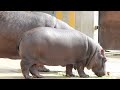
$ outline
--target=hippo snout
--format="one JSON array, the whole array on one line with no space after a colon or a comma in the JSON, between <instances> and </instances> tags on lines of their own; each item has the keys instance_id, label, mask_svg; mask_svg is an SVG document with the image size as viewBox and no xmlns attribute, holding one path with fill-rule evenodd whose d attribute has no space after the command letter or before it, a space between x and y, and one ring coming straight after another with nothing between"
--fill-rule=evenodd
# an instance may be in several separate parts
<instances>
[{"instance_id":1,"label":"hippo snout","mask_svg":"<svg viewBox=\"0 0 120 90\"><path fill-rule=\"evenodd\" d=\"M105 75L105 72L99 72L95 73L98 77L101 77Z\"/></svg>"}]
</instances>

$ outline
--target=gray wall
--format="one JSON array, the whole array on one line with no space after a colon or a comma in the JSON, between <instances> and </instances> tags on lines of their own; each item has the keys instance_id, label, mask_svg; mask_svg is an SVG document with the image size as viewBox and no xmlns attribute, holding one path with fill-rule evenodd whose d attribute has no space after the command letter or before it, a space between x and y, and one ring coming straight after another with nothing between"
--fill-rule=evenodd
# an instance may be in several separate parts
<instances>
[{"instance_id":1,"label":"gray wall","mask_svg":"<svg viewBox=\"0 0 120 90\"><path fill-rule=\"evenodd\" d=\"M76 11L76 26L75 26L77 30L78 30L93 38L94 34L94 11Z\"/></svg>"}]
</instances>

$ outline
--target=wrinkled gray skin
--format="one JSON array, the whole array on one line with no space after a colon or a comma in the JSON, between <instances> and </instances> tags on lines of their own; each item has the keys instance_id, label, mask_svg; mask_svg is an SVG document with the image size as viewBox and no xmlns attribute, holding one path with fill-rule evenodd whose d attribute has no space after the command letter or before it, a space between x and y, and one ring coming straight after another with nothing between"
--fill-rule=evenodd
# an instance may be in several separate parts
<instances>
[{"instance_id":1,"label":"wrinkled gray skin","mask_svg":"<svg viewBox=\"0 0 120 90\"><path fill-rule=\"evenodd\" d=\"M21 39L19 47L19 52L21 59L22 57L21 63L21 67L23 75L26 79L34 78L29 75L29 72L35 77L39 78L42 77L38 72L38 70L34 68L33 72L30 68L32 65L40 63L41 64L53 66L61 65L62 66L70 65L74 65L76 68L80 77L90 77L84 73L84 68L87 67L87 69L92 69L92 70L96 75L100 77L105 75L105 65L106 59L103 48L97 43L93 41L94 40L79 31L75 30L68 30L58 29L46 27L39 27L34 29L33 29L25 33ZM72 67L70 71L69 69L69 73L72 73ZM68 71L66 69L66 75Z\"/></svg>"},{"instance_id":2,"label":"wrinkled gray skin","mask_svg":"<svg viewBox=\"0 0 120 90\"><path fill-rule=\"evenodd\" d=\"M30 30L31 29L38 27L51 27L56 28L69 29L73 29L73 28L69 26L69 25L62 21L57 19L54 17L48 14L40 12L35 12L19 11L0 11L0 58L6 58L15 59L19 59L19 57L16 47L22 34L25 32ZM49 71L49 69L46 69L43 65L39 65L41 66L38 66L41 72L42 71Z\"/></svg>"}]
</instances>

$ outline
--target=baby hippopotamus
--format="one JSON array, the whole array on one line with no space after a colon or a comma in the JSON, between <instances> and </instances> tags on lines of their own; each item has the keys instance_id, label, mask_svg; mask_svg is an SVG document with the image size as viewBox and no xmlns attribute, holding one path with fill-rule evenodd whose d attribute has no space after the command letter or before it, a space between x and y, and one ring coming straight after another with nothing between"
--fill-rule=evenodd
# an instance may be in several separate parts
<instances>
[{"instance_id":1,"label":"baby hippopotamus","mask_svg":"<svg viewBox=\"0 0 120 90\"><path fill-rule=\"evenodd\" d=\"M67 30L59 29L48 27L38 27L26 32L22 37L19 44L19 54L22 60L21 61L21 68L23 76L27 79L29 79L34 78L28 74L30 73L35 77L39 78L42 77L39 73L35 66L36 63L36 65L40 64L54 66L62 65L60 66L66 66L66 75L72 76L72 69L73 67L76 68L80 77L89 77L89 76L85 74L84 70L85 66L87 69L92 69L93 72L99 77L104 76L105 74L105 68L106 56L105 56L103 48L91 38L77 30L71 30L73 29ZM31 67L34 66L31 70L30 66Z\"/></svg>"}]
</instances>

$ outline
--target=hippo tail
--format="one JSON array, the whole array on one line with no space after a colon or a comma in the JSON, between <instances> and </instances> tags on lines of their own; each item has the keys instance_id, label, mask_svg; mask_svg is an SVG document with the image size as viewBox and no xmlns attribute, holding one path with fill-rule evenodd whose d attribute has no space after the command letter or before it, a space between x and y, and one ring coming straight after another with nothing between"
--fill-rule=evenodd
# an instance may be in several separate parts
<instances>
[{"instance_id":1,"label":"hippo tail","mask_svg":"<svg viewBox=\"0 0 120 90\"><path fill-rule=\"evenodd\" d=\"M17 43L16 48L19 53L19 46L22 39L23 38L20 38Z\"/></svg>"}]
</instances>

